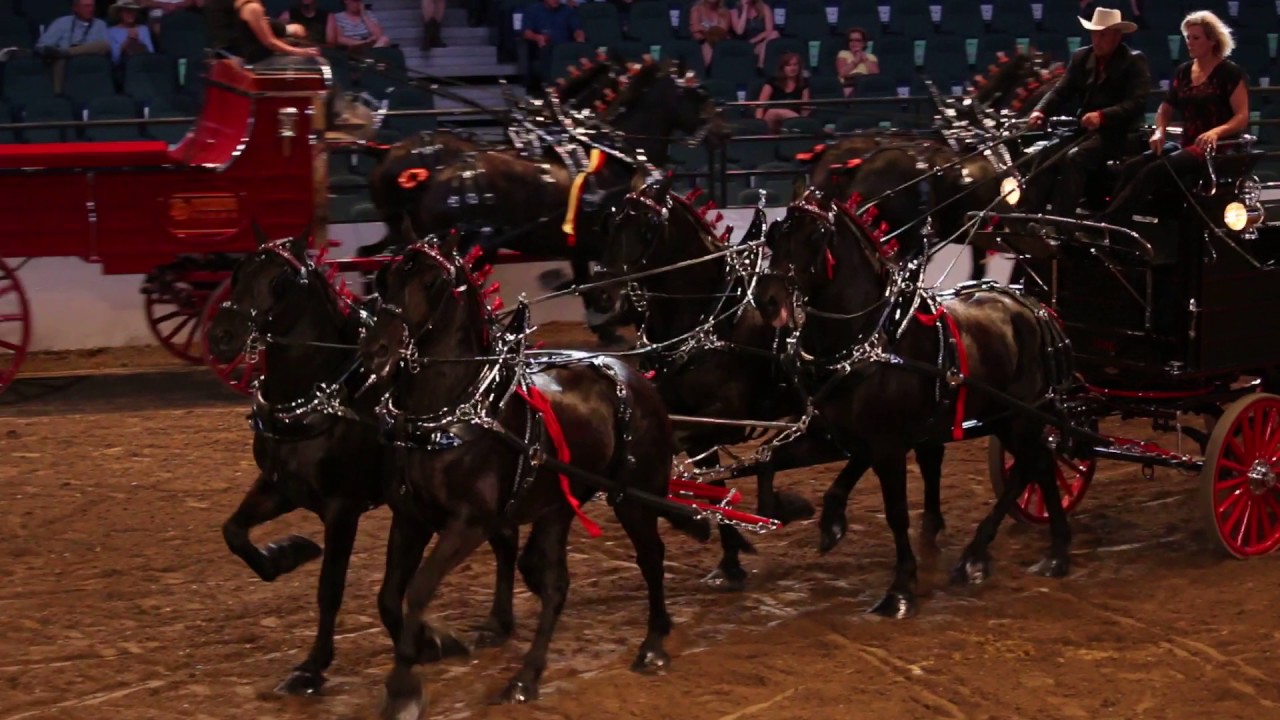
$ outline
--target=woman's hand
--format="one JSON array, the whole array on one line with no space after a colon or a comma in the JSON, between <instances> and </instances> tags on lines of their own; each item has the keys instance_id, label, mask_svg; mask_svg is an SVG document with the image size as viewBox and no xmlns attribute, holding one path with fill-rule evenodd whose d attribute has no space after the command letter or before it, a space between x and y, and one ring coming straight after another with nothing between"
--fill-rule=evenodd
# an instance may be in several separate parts
<instances>
[{"instance_id":1,"label":"woman's hand","mask_svg":"<svg viewBox=\"0 0 1280 720\"><path fill-rule=\"evenodd\" d=\"M1210 150L1215 148L1219 140L1222 133L1221 128L1213 128L1199 135L1195 141L1195 145L1202 150Z\"/></svg>"},{"instance_id":2,"label":"woman's hand","mask_svg":"<svg viewBox=\"0 0 1280 720\"><path fill-rule=\"evenodd\" d=\"M1162 155L1165 140L1163 130L1157 129L1150 135L1149 144L1151 151L1157 156Z\"/></svg>"}]
</instances>

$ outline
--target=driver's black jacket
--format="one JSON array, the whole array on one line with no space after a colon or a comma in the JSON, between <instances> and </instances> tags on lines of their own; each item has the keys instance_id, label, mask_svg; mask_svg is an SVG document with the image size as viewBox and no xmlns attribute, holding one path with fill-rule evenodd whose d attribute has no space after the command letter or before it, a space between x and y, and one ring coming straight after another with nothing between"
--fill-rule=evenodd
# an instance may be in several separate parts
<instances>
[{"instance_id":1,"label":"driver's black jacket","mask_svg":"<svg viewBox=\"0 0 1280 720\"><path fill-rule=\"evenodd\" d=\"M1100 72L1092 46L1083 47L1073 54L1066 75L1041 101L1035 109L1051 117L1064 105L1077 104L1076 118L1094 111L1102 112L1103 122L1098 131L1108 143L1120 143L1140 127L1145 115L1146 100L1151 88L1151 78L1148 64L1144 55L1122 43L1103 64Z\"/></svg>"}]
</instances>

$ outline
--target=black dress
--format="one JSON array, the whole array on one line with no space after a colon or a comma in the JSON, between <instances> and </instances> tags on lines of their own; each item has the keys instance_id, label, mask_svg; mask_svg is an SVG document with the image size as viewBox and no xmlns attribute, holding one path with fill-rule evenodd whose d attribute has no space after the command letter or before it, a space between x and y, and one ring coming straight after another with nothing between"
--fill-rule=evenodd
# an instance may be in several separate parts
<instances>
[{"instance_id":1,"label":"black dress","mask_svg":"<svg viewBox=\"0 0 1280 720\"><path fill-rule=\"evenodd\" d=\"M210 47L215 50L220 50L239 57L247 64L256 64L275 54L260 41L249 26L240 17L236 5L236 0L205 0L203 12L206 21ZM278 37L285 37L285 27L277 20L271 20L272 31Z\"/></svg>"},{"instance_id":2,"label":"black dress","mask_svg":"<svg viewBox=\"0 0 1280 720\"><path fill-rule=\"evenodd\" d=\"M1235 63L1224 59L1212 70L1207 78L1199 85L1192 85L1192 62L1183 63L1175 73L1165 100L1171 106L1181 114L1183 125L1182 146L1187 147L1193 144L1196 138L1204 132L1228 122L1234 114L1231 104L1231 96L1242 81L1246 81L1246 73Z\"/></svg>"}]
</instances>

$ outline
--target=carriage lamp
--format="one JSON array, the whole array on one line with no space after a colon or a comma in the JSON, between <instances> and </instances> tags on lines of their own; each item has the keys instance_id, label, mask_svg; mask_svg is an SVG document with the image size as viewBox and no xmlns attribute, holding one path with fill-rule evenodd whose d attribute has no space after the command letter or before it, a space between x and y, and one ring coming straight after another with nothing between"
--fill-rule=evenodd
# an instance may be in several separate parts
<instances>
[{"instance_id":1,"label":"carriage lamp","mask_svg":"<svg viewBox=\"0 0 1280 720\"><path fill-rule=\"evenodd\" d=\"M1244 203L1239 201L1232 201L1225 206L1223 216L1223 222L1231 231L1240 232L1259 224L1263 216L1262 208L1257 205L1248 206Z\"/></svg>"},{"instance_id":2,"label":"carriage lamp","mask_svg":"<svg viewBox=\"0 0 1280 720\"><path fill-rule=\"evenodd\" d=\"M1017 206L1020 200L1021 189L1017 176L1010 176L1001 181L1000 191L1003 198L1012 206Z\"/></svg>"}]
</instances>

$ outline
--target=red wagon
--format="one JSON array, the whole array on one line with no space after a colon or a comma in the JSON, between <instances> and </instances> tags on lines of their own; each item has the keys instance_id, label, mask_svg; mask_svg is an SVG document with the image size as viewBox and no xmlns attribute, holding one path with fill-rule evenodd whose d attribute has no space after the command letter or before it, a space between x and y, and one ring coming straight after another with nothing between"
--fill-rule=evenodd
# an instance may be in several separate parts
<instances>
[{"instance_id":1,"label":"red wagon","mask_svg":"<svg viewBox=\"0 0 1280 720\"><path fill-rule=\"evenodd\" d=\"M14 379L29 348L33 314L16 271L32 258L75 257L101 265L104 274L147 274L142 288L147 316L158 340L177 357L193 363L203 362L201 335L205 319L222 300L219 295L237 256L257 247L252 226L255 222L271 237L295 236L311 228L319 244L324 244L328 157L324 136L324 103L332 85L327 66L265 70L245 68L230 59L211 64L202 112L188 136L172 147L161 141L85 142L0 146L0 284L0 391ZM245 385L248 373L235 364L219 370L232 384Z\"/></svg>"}]
</instances>

